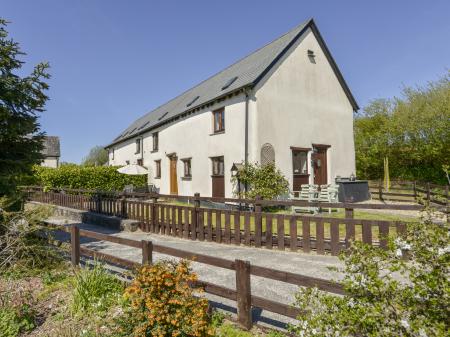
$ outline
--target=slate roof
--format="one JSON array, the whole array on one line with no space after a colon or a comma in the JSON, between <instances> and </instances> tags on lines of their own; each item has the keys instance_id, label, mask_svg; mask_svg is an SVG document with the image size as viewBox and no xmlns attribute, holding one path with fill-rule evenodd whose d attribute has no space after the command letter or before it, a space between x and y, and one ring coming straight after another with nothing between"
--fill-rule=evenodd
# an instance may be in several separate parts
<instances>
[{"instance_id":1,"label":"slate roof","mask_svg":"<svg viewBox=\"0 0 450 337\"><path fill-rule=\"evenodd\" d=\"M58 136L46 136L45 135L43 145L44 143L44 149L42 150L42 154L46 157L60 157L60 141Z\"/></svg>"},{"instance_id":2,"label":"slate roof","mask_svg":"<svg viewBox=\"0 0 450 337\"><path fill-rule=\"evenodd\" d=\"M295 42L302 34L308 26L317 30L312 18L300 24L290 31L275 40L236 62L227 68L216 74L171 100L148 113L134 122L127 128L106 147L108 147L143 133L146 131L164 123L185 112L196 108L217 98L224 96L242 88L255 85L270 69ZM346 92L356 111L358 107L346 84L336 65L336 69ZM321 41L320 33L314 32L318 34ZM326 53L329 52L325 45ZM329 56L334 64L331 55Z\"/></svg>"}]
</instances>

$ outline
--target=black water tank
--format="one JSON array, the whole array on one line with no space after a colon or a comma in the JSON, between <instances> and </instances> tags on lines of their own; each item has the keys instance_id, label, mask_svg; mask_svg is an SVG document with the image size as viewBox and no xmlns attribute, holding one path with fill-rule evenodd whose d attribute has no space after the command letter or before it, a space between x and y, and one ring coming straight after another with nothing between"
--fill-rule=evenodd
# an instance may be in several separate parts
<instances>
[{"instance_id":1,"label":"black water tank","mask_svg":"<svg viewBox=\"0 0 450 337\"><path fill-rule=\"evenodd\" d=\"M347 203L365 201L370 199L370 194L369 190L368 181L364 180L356 180L352 181L347 178L336 178L336 184L339 185L339 191L338 198L339 202L349 202Z\"/></svg>"}]
</instances>

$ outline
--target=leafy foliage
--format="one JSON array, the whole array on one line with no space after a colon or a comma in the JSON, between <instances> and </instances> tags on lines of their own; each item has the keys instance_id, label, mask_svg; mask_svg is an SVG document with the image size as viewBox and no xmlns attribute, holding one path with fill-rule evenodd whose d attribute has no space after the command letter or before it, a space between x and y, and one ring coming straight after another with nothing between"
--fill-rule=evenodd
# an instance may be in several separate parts
<instances>
[{"instance_id":1,"label":"leafy foliage","mask_svg":"<svg viewBox=\"0 0 450 337\"><path fill-rule=\"evenodd\" d=\"M213 332L209 327L208 302L205 298L195 297L193 293L197 293L201 290L188 286L197 280L197 276L191 272L187 261L176 262L172 261L163 261L150 266L143 266L130 286L125 290L125 296L130 302L130 307L126 310L127 318L121 325L120 333L124 336L178 336L182 337L191 336L212 336Z\"/></svg>"},{"instance_id":2,"label":"leafy foliage","mask_svg":"<svg viewBox=\"0 0 450 337\"><path fill-rule=\"evenodd\" d=\"M124 186L131 184L138 187L146 185L147 175L127 175L117 172L117 167L109 166L81 166L80 165L65 165L58 168L52 168L37 166L33 167L35 183L50 188L63 188L86 189L92 189L108 191L116 191L123 190Z\"/></svg>"},{"instance_id":3,"label":"leafy foliage","mask_svg":"<svg viewBox=\"0 0 450 337\"><path fill-rule=\"evenodd\" d=\"M346 293L343 297L335 296L320 292L316 289L303 289L296 295L296 305L306 312L298 317L299 323L290 329L298 336L446 336L450 328L450 280L449 276L450 260L450 237L448 224L437 225L428 220L421 223L409 224L406 236L402 238L390 239L387 251L357 242L353 244L350 250L340 257L345 263L345 277L343 282ZM404 250L408 250L408 262L404 257Z\"/></svg>"},{"instance_id":4,"label":"leafy foliage","mask_svg":"<svg viewBox=\"0 0 450 337\"><path fill-rule=\"evenodd\" d=\"M277 169L274 163L269 163L264 165L247 163L248 164L243 164L243 168L239 171L237 176L232 177L232 182L235 186L234 190L237 196L241 197L250 198L252 199L259 195L264 199L274 199L289 192L289 183L279 169ZM239 195L237 187L238 182L247 187L247 192L241 187L241 195Z\"/></svg>"},{"instance_id":5,"label":"leafy foliage","mask_svg":"<svg viewBox=\"0 0 450 337\"><path fill-rule=\"evenodd\" d=\"M0 110L0 196L9 194L14 191L17 184L17 180L20 175L30 173L32 166L41 162L43 158L41 154L43 135L39 130L38 113L43 112L45 104L48 98L44 92L49 88L45 80L50 77L47 71L48 63L38 63L30 75L21 77L15 73L21 69L24 62L18 58L25 54L21 51L18 43L9 38L6 30L7 22L0 18Z\"/></svg>"},{"instance_id":6,"label":"leafy foliage","mask_svg":"<svg viewBox=\"0 0 450 337\"><path fill-rule=\"evenodd\" d=\"M0 337L14 337L18 336L22 333L27 331L31 331L35 326L35 313L32 308L28 303L0 303ZM4 301L0 299L0 302L4 302Z\"/></svg>"},{"instance_id":7,"label":"leafy foliage","mask_svg":"<svg viewBox=\"0 0 450 337\"><path fill-rule=\"evenodd\" d=\"M382 178L383 170L383 158L388 157L391 178L396 178L427 181L439 183L447 183L446 177L441 168L449 166L450 150L450 72L438 81L429 83L425 88L404 88L402 98L375 100L366 107L362 116L355 118L354 126L357 172L359 176L371 179L377 179Z\"/></svg>"},{"instance_id":8,"label":"leafy foliage","mask_svg":"<svg viewBox=\"0 0 450 337\"><path fill-rule=\"evenodd\" d=\"M83 157L82 165L87 166L102 166L108 163L108 151L104 148L101 146L94 146L90 151L88 155L84 158Z\"/></svg>"},{"instance_id":9,"label":"leafy foliage","mask_svg":"<svg viewBox=\"0 0 450 337\"><path fill-rule=\"evenodd\" d=\"M45 208L40 208L21 212L10 213L4 212L0 212L0 274L4 273L21 272L39 269L40 270L48 268L57 262L61 261L61 257L51 246L48 238L38 235L42 229L40 224L42 219L48 217L50 211Z\"/></svg>"},{"instance_id":10,"label":"leafy foliage","mask_svg":"<svg viewBox=\"0 0 450 337\"><path fill-rule=\"evenodd\" d=\"M96 262L92 269L86 268L79 270L75 275L72 308L72 312L79 314L91 312L98 313L107 311L113 304L117 303L120 296L123 290L123 286L121 282L112 275L108 273L101 263Z\"/></svg>"}]
</instances>

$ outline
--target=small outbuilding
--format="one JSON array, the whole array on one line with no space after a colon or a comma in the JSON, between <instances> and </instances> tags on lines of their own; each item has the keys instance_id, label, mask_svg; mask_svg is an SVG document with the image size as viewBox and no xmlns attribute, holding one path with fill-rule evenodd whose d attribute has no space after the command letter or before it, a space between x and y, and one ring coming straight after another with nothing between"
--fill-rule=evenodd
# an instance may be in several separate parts
<instances>
[{"instance_id":1,"label":"small outbuilding","mask_svg":"<svg viewBox=\"0 0 450 337\"><path fill-rule=\"evenodd\" d=\"M44 139L44 148L42 151L43 156L44 154L44 159L42 163L41 164L42 166L55 168L59 167L60 149L60 141L58 136L46 136Z\"/></svg>"}]
</instances>

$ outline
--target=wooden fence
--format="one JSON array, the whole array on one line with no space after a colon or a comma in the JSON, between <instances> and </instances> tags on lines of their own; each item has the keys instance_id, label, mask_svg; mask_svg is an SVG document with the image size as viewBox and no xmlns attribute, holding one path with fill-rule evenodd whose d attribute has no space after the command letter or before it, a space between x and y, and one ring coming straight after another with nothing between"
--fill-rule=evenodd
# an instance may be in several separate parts
<instances>
[{"instance_id":1,"label":"wooden fence","mask_svg":"<svg viewBox=\"0 0 450 337\"><path fill-rule=\"evenodd\" d=\"M124 195L106 195L69 190L44 192L42 188L28 188L27 193L30 200L135 220L140 221L140 227L143 231L187 239L214 242L233 245L242 245L272 249L309 252L313 250L318 254L330 253L336 255L349 246L352 240L359 240L375 246L386 247L388 235L397 235L405 231L407 223L395 221L354 219L354 209L422 210L424 206L418 205L349 204L339 203L331 204L327 203L313 204L304 201L248 200L205 198L197 194L192 198L193 204L189 206L160 202L161 198L174 197L156 194L134 195L134 199ZM345 218L336 218L320 215L301 215L264 212L261 208L274 205L335 208L345 208ZM253 204L253 211L232 210L201 207L201 201L214 201L219 202L232 201L238 204Z\"/></svg>"},{"instance_id":2,"label":"wooden fence","mask_svg":"<svg viewBox=\"0 0 450 337\"><path fill-rule=\"evenodd\" d=\"M159 253L189 260L208 265L235 271L236 283L236 290L200 280L195 285L203 288L205 292L237 302L237 309L238 321L243 327L250 329L253 325L251 310L252 306L295 319L301 314L301 310L292 306L258 296L252 295L250 279L251 275L304 287L316 287L320 290L336 294L345 294L342 285L331 281L292 273L254 265L247 261L237 259L233 261L211 256L196 254L174 248L158 245L146 240L138 241L81 229L76 225L69 227L57 227L70 232L71 240L71 261L74 266L79 266L81 255L103 260L129 268L135 268L145 264L152 264L154 251ZM142 249L142 264L80 246L80 237L84 237L111 242L136 248Z\"/></svg>"},{"instance_id":3,"label":"wooden fence","mask_svg":"<svg viewBox=\"0 0 450 337\"><path fill-rule=\"evenodd\" d=\"M391 186L389 191L385 190L383 183L380 179L379 181L369 181L369 187L372 197L373 198L384 201L409 202L416 202L424 204L434 204L440 206L444 206L448 207L449 203L449 186L438 185L430 183L413 181L403 181L397 180L391 181Z\"/></svg>"}]
</instances>

